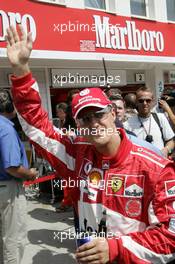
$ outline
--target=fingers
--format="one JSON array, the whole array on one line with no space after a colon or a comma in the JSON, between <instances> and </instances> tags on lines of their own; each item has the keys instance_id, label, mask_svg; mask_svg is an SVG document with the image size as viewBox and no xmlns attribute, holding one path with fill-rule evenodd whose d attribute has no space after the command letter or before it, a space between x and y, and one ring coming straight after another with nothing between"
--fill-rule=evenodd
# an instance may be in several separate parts
<instances>
[{"instance_id":1,"label":"fingers","mask_svg":"<svg viewBox=\"0 0 175 264\"><path fill-rule=\"evenodd\" d=\"M11 27L10 26L13 37L15 43L20 41L19 35L16 29L12 26Z\"/></svg>"},{"instance_id":2,"label":"fingers","mask_svg":"<svg viewBox=\"0 0 175 264\"><path fill-rule=\"evenodd\" d=\"M92 255L91 255L79 258L77 257L78 262L81 263L89 263L87 264L92 263L98 263L99 264L99 256L96 254Z\"/></svg>"},{"instance_id":3,"label":"fingers","mask_svg":"<svg viewBox=\"0 0 175 264\"><path fill-rule=\"evenodd\" d=\"M96 261L97 261L98 264L99 262L99 256L96 254L92 255L91 253L91 255L82 257L78 257L76 256L78 262L81 263L90 263Z\"/></svg>"},{"instance_id":4,"label":"fingers","mask_svg":"<svg viewBox=\"0 0 175 264\"><path fill-rule=\"evenodd\" d=\"M96 248L94 248L84 251L80 252L76 252L76 256L77 258L81 258L92 255L96 254L97 252Z\"/></svg>"},{"instance_id":5,"label":"fingers","mask_svg":"<svg viewBox=\"0 0 175 264\"><path fill-rule=\"evenodd\" d=\"M10 46L10 41L9 43L8 38L6 34L5 39L7 44L6 47L9 48Z\"/></svg>"},{"instance_id":6,"label":"fingers","mask_svg":"<svg viewBox=\"0 0 175 264\"><path fill-rule=\"evenodd\" d=\"M27 40L27 36L25 32L23 27L21 26L23 25L19 25L19 27L21 35L21 40L23 41Z\"/></svg>"},{"instance_id":7,"label":"fingers","mask_svg":"<svg viewBox=\"0 0 175 264\"><path fill-rule=\"evenodd\" d=\"M104 247L101 243L105 241L107 244L107 241L103 239L99 238L100 239L95 239L90 242L85 244L78 248L78 249L76 252L76 257L80 264L81 263L95 264L98 263L107 263L109 259L109 254L108 249L106 245L106 243Z\"/></svg>"},{"instance_id":8,"label":"fingers","mask_svg":"<svg viewBox=\"0 0 175 264\"><path fill-rule=\"evenodd\" d=\"M11 27L7 28L7 34L6 36L7 46L11 46L15 43L19 42L20 41L27 41L30 45L32 48L32 35L31 31L27 36L26 34L23 27L21 26L23 25L18 25L19 30L18 30L13 26L9 26Z\"/></svg>"},{"instance_id":9,"label":"fingers","mask_svg":"<svg viewBox=\"0 0 175 264\"><path fill-rule=\"evenodd\" d=\"M91 242L86 243L78 248L76 252L83 252L93 248L96 246L95 241L96 240L92 240Z\"/></svg>"},{"instance_id":10,"label":"fingers","mask_svg":"<svg viewBox=\"0 0 175 264\"><path fill-rule=\"evenodd\" d=\"M32 33L30 33L32 32L28 33L27 38L27 44L30 50L32 50L32 46L33 42L32 37Z\"/></svg>"},{"instance_id":11,"label":"fingers","mask_svg":"<svg viewBox=\"0 0 175 264\"><path fill-rule=\"evenodd\" d=\"M15 42L11 28L10 26L7 30L7 35L6 36L7 42L8 44L6 45L11 46L15 43Z\"/></svg>"},{"instance_id":12,"label":"fingers","mask_svg":"<svg viewBox=\"0 0 175 264\"><path fill-rule=\"evenodd\" d=\"M19 33L17 31L14 26L10 26L7 30L6 41L7 39L7 46L11 46L16 43L20 41Z\"/></svg>"}]
</instances>

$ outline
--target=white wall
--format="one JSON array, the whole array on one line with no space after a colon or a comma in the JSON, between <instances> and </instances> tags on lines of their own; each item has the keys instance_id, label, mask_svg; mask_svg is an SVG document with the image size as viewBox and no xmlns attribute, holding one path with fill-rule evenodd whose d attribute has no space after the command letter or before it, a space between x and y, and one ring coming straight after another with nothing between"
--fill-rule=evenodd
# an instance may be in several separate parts
<instances>
[{"instance_id":1,"label":"white wall","mask_svg":"<svg viewBox=\"0 0 175 264\"><path fill-rule=\"evenodd\" d=\"M152 88L155 98L158 99L160 96L163 90L164 84L163 70L162 68L158 66L155 66L151 69L146 71L146 86L150 87L151 88Z\"/></svg>"},{"instance_id":2,"label":"white wall","mask_svg":"<svg viewBox=\"0 0 175 264\"><path fill-rule=\"evenodd\" d=\"M119 0L115 0L116 2L116 11L117 15L126 16L130 16L130 0L121 0L123 1Z\"/></svg>"},{"instance_id":3,"label":"white wall","mask_svg":"<svg viewBox=\"0 0 175 264\"><path fill-rule=\"evenodd\" d=\"M166 0L155 0L155 15L156 21L166 22L167 20L167 11L166 4Z\"/></svg>"},{"instance_id":4,"label":"white wall","mask_svg":"<svg viewBox=\"0 0 175 264\"><path fill-rule=\"evenodd\" d=\"M66 5L67 7L76 8L84 8L84 0L75 0L77 1L73 0L66 0Z\"/></svg>"},{"instance_id":5,"label":"white wall","mask_svg":"<svg viewBox=\"0 0 175 264\"><path fill-rule=\"evenodd\" d=\"M143 70L138 70L132 69L134 70L131 69L126 71L127 75L127 84L135 84L133 83L137 84L144 83L144 81L142 82L136 82L136 74L140 74L138 73L143 74L145 74L145 71Z\"/></svg>"}]
</instances>

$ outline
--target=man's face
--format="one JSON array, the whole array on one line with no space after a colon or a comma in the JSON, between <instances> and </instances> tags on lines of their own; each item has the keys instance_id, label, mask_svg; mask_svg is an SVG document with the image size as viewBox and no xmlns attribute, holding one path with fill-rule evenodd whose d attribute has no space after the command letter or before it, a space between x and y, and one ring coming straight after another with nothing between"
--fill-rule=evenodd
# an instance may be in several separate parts
<instances>
[{"instance_id":1,"label":"man's face","mask_svg":"<svg viewBox=\"0 0 175 264\"><path fill-rule=\"evenodd\" d=\"M150 115L153 103L153 94L151 92L147 92L141 91L137 94L137 104L139 116L144 117L148 117Z\"/></svg>"},{"instance_id":2,"label":"man's face","mask_svg":"<svg viewBox=\"0 0 175 264\"><path fill-rule=\"evenodd\" d=\"M125 111L124 104L123 100L112 100L112 101L116 106L116 115L119 120L122 121L124 120Z\"/></svg>"},{"instance_id":3,"label":"man's face","mask_svg":"<svg viewBox=\"0 0 175 264\"><path fill-rule=\"evenodd\" d=\"M96 146L102 146L106 144L111 140L111 136L115 133L116 130L114 122L115 120L115 114L114 110L110 107L104 108L106 109L102 109L95 107L96 108L89 107L87 112L86 113L80 112L80 114L77 120L78 124L78 128L80 129L80 134L85 137L88 141L89 142ZM103 110L100 113L99 110Z\"/></svg>"}]
</instances>

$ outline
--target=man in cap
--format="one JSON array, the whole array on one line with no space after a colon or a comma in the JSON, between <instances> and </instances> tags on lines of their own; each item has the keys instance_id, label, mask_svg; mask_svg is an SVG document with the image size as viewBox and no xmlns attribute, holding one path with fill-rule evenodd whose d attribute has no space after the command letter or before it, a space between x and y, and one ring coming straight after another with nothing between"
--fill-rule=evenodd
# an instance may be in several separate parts
<instances>
[{"instance_id":1,"label":"man in cap","mask_svg":"<svg viewBox=\"0 0 175 264\"><path fill-rule=\"evenodd\" d=\"M174 207L175 191L174 168L173 163L157 155L151 151L133 144L128 140L123 129L115 129L115 113L109 100L100 88L85 89L75 96L72 102L73 115L78 125L80 133L83 137L70 138L66 135L56 133L45 112L41 106L41 102L36 81L32 77L28 64L28 60L32 49L32 41L30 32L27 37L21 28L21 37L14 28L10 27L7 31L7 54L14 71L14 76L12 77L13 87L12 91L16 108L23 128L35 147L41 151L44 158L48 160L55 169L66 179L70 178L75 181L76 194L73 199L79 218L79 231L90 232L97 235L94 239L78 248L76 254L77 260L81 263L89 263L93 264L104 263L139 263L165 263L175 258L175 211ZM105 237L100 237L99 230L105 230Z\"/></svg>"}]
</instances>

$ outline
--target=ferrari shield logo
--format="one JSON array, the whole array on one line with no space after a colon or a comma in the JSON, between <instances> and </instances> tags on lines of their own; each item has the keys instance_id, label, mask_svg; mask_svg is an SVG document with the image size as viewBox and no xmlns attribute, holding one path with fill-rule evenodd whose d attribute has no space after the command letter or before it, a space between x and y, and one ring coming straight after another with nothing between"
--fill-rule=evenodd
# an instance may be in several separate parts
<instances>
[{"instance_id":1,"label":"ferrari shield logo","mask_svg":"<svg viewBox=\"0 0 175 264\"><path fill-rule=\"evenodd\" d=\"M123 184L123 180L121 178L117 177L113 177L112 180L112 188L113 192L118 192L121 188Z\"/></svg>"}]
</instances>

